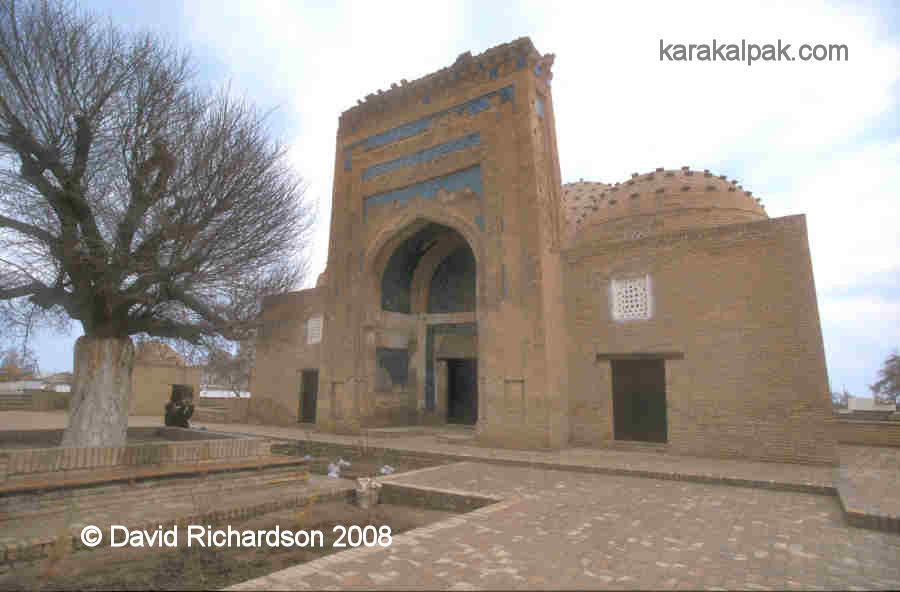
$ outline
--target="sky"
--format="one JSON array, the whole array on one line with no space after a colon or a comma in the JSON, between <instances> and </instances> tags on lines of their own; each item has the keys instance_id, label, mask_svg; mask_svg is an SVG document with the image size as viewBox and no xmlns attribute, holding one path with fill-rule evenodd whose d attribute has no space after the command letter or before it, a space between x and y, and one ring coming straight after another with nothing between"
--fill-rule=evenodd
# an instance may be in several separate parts
<instances>
[{"instance_id":1,"label":"sky","mask_svg":"<svg viewBox=\"0 0 900 592\"><path fill-rule=\"evenodd\" d=\"M319 207L319 223L314 237L312 285L325 264L338 116L365 96L404 78L412 80L449 65L464 51L478 52L527 35L541 53L555 53L553 92L563 182L587 180L615 183L659 167L705 169L738 181L763 202L770 217L806 214L831 389L867 397L885 358L900 346L900 12L900 2L839 3L623 2L334 2L199 0L82 0L81 6L130 31L155 30L192 50L200 78L215 88L224 84L264 109L272 109L271 131L289 147L291 160ZM660 39L667 44L790 43L795 53L802 44L845 44L848 50L847 61L713 62L660 60ZM72 344L81 331L75 326L69 336L41 333L34 343L42 372L72 370Z\"/></svg>"}]
</instances>

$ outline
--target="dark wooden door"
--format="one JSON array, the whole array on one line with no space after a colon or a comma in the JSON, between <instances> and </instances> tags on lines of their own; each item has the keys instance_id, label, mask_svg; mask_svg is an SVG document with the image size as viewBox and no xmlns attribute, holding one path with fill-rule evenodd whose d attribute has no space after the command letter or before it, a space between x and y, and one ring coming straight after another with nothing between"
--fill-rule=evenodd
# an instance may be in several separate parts
<instances>
[{"instance_id":1,"label":"dark wooden door","mask_svg":"<svg viewBox=\"0 0 900 592\"><path fill-rule=\"evenodd\" d=\"M618 440L632 440L654 442L667 442L667 424L664 359L642 359L640 360L612 360L614 436Z\"/></svg>"},{"instance_id":2,"label":"dark wooden door","mask_svg":"<svg viewBox=\"0 0 900 592\"><path fill-rule=\"evenodd\" d=\"M477 359L449 359L448 364L448 411L447 422L452 423L473 425L477 422L478 406L477 377Z\"/></svg>"},{"instance_id":3,"label":"dark wooden door","mask_svg":"<svg viewBox=\"0 0 900 592\"><path fill-rule=\"evenodd\" d=\"M303 370L302 374L299 419L297 421L307 423L315 423L316 419L317 392L318 390L318 370Z\"/></svg>"}]
</instances>

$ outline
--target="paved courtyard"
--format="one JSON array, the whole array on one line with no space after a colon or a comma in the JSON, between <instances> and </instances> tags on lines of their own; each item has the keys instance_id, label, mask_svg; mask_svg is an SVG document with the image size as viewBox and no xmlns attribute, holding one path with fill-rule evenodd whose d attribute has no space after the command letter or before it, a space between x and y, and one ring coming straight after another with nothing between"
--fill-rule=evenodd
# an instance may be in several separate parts
<instances>
[{"instance_id":1,"label":"paved courtyard","mask_svg":"<svg viewBox=\"0 0 900 592\"><path fill-rule=\"evenodd\" d=\"M900 471L900 449L842 446L840 468L694 458L652 453L580 449L551 452L495 450L442 442L432 436L410 434L370 441L371 445L456 455L464 461L385 478L399 485L491 495L503 501L395 537L392 546L350 550L236 585L233 589L421 589L597 588L782 589L900 589L900 534L851 527L846 521L834 491L843 481L869 496L865 500L894 512L900 505L897 476ZM297 428L210 424L208 428L297 440L311 439L348 444L357 444L361 438L320 434ZM64 413L3 413L8 428L62 427L67 419ZM621 475L618 470L665 476L663 480ZM158 425L160 418L132 418L131 425ZM701 482L707 479L755 485L746 487ZM800 491L767 490L768 484Z\"/></svg>"},{"instance_id":2,"label":"paved courtyard","mask_svg":"<svg viewBox=\"0 0 900 592\"><path fill-rule=\"evenodd\" d=\"M845 525L837 499L831 496L736 487L490 465L466 462L392 477L394 483L501 495L506 501L396 537L390 548L353 550L239 585L233 589L441 588L456 589L562 588L805 589L900 589L900 535L858 529Z\"/></svg>"}]
</instances>

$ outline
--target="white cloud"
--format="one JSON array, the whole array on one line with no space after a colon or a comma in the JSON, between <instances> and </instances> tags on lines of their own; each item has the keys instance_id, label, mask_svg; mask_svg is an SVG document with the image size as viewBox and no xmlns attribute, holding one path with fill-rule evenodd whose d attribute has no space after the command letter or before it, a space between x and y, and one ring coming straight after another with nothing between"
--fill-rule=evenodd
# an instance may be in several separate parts
<instances>
[{"instance_id":1,"label":"white cloud","mask_svg":"<svg viewBox=\"0 0 900 592\"><path fill-rule=\"evenodd\" d=\"M407 2L382 3L368 2L340 3L332 11L286 1L265 3L229 4L222 10L219 3L188 2L188 18L194 21L195 41L215 47L236 71L245 73L248 81L260 80L264 90L289 101L286 106L298 121L297 136L291 139L291 159L308 184L308 194L318 201L320 218L314 238L314 274L309 280L312 284L326 263L336 135L339 114L356 104L357 100L404 78L412 80L445 66L455 58L452 47L459 44L457 32L461 30L460 11L450 4Z\"/></svg>"}]
</instances>

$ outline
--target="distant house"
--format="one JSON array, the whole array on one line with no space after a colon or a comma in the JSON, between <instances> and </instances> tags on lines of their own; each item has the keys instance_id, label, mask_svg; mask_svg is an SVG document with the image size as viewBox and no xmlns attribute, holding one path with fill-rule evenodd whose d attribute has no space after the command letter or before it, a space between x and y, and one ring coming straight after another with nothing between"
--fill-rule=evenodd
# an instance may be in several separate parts
<instances>
[{"instance_id":1,"label":"distant house","mask_svg":"<svg viewBox=\"0 0 900 592\"><path fill-rule=\"evenodd\" d=\"M22 393L33 390L45 390L59 392L71 392L72 374L68 372L63 372L41 377L35 377L17 380L7 381L0 381L0 393Z\"/></svg>"},{"instance_id":2,"label":"distant house","mask_svg":"<svg viewBox=\"0 0 900 592\"><path fill-rule=\"evenodd\" d=\"M891 412L896 411L896 405L892 403L880 403L871 398L867 398L850 396L848 402L848 409L850 412L857 411L872 411Z\"/></svg>"},{"instance_id":3,"label":"distant house","mask_svg":"<svg viewBox=\"0 0 900 592\"><path fill-rule=\"evenodd\" d=\"M56 392L71 392L71 390L74 378L72 372L62 372L58 373L52 374L44 378L44 390L52 390Z\"/></svg>"},{"instance_id":4,"label":"distant house","mask_svg":"<svg viewBox=\"0 0 900 592\"><path fill-rule=\"evenodd\" d=\"M244 390L236 391L227 387L215 385L206 385L201 387L199 395L202 398L250 398L250 392Z\"/></svg>"},{"instance_id":5,"label":"distant house","mask_svg":"<svg viewBox=\"0 0 900 592\"><path fill-rule=\"evenodd\" d=\"M37 378L8 381L0 381L0 393L23 393L27 390L43 390L45 384L44 380Z\"/></svg>"},{"instance_id":6,"label":"distant house","mask_svg":"<svg viewBox=\"0 0 900 592\"><path fill-rule=\"evenodd\" d=\"M72 373L64 372L42 377L35 377L17 380L0 380L0 410L38 410L43 411L64 409L68 407L72 380Z\"/></svg>"}]
</instances>

